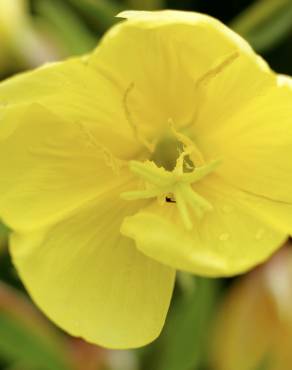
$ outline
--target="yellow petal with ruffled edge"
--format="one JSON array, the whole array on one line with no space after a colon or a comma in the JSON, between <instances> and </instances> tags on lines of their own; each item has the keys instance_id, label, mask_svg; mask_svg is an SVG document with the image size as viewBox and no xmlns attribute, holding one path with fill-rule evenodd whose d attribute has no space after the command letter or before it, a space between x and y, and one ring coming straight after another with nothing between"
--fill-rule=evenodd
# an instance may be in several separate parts
<instances>
[{"instance_id":1,"label":"yellow petal with ruffled edge","mask_svg":"<svg viewBox=\"0 0 292 370\"><path fill-rule=\"evenodd\" d=\"M229 73L223 73L212 81L206 89L208 101L215 108L207 111L206 105L202 110L202 114L198 123L193 129L198 139L198 144L206 156L212 158L220 155L222 159L222 164L216 171L223 179L239 189L275 202L284 202L292 204L292 194L291 190L292 174L292 78L273 75L263 80L255 74L247 75L246 80L250 83L250 88L244 83L245 73L241 74L230 67ZM237 77L235 82L235 77L230 78L230 74ZM211 121L210 130L207 126Z\"/></svg>"},{"instance_id":2,"label":"yellow petal with ruffled edge","mask_svg":"<svg viewBox=\"0 0 292 370\"><path fill-rule=\"evenodd\" d=\"M217 105L212 113L204 112L199 123L203 134L200 141L201 149L211 157L221 154L223 158L222 165L217 169L220 176L234 186L241 199L263 219L267 220L278 229L292 235L292 199L291 195L292 167L290 159L292 155L292 133L290 134L292 127L292 78L285 76L272 76L264 82L254 77L254 83L249 79L252 89L241 90L240 81L230 80L224 73L210 84L209 101L218 101ZM237 108L225 114L219 105L221 98L218 91L222 91L223 84L226 88L223 107L226 112L226 103L230 105L233 98L240 99L245 103L241 105L234 104ZM218 115L218 122L209 133L203 128L203 121L211 114Z\"/></svg>"},{"instance_id":3,"label":"yellow petal with ruffled edge","mask_svg":"<svg viewBox=\"0 0 292 370\"><path fill-rule=\"evenodd\" d=\"M38 103L44 106L62 119L89 127L92 134L99 141L119 157L127 159L141 151L141 146L135 139L132 128L127 120L123 104L123 91L103 72L89 66L87 57L72 59L62 62L48 64L31 72L27 72L16 76L5 81L0 85L0 140L6 133L1 123L16 115L15 110L19 111L20 120L23 121L22 112L32 103ZM15 122L12 126L18 126Z\"/></svg>"},{"instance_id":4,"label":"yellow petal with ruffled edge","mask_svg":"<svg viewBox=\"0 0 292 370\"><path fill-rule=\"evenodd\" d=\"M125 235L134 239L138 249L147 255L159 261L175 268L206 276L227 276L243 272L267 259L287 238L287 234L278 228L269 220L260 217L254 209L247 206L239 196L236 190L224 184L213 175L194 186L195 191L212 204L213 210L204 214L201 219L193 218L193 226L192 230L187 230L177 214L176 205L167 203L162 206L155 202L133 216L127 217L121 226L121 232ZM253 201L258 201L254 196Z\"/></svg>"},{"instance_id":5,"label":"yellow petal with ruffled edge","mask_svg":"<svg viewBox=\"0 0 292 370\"><path fill-rule=\"evenodd\" d=\"M0 142L0 166L1 170L0 187L0 212L3 219L10 227L22 230L33 229L46 224L58 221L68 213L101 194L107 189L117 187L122 181L128 181L129 173L104 145L98 141L98 137L93 135L90 127L77 122L69 122L53 114L47 109L38 104L33 104L22 113L21 118L12 117L19 126ZM3 131L8 131L8 127L3 126ZM13 112L18 115L17 107Z\"/></svg>"},{"instance_id":6,"label":"yellow petal with ruffled edge","mask_svg":"<svg viewBox=\"0 0 292 370\"><path fill-rule=\"evenodd\" d=\"M167 126L170 118L177 127L187 126L192 123L201 104L198 81L212 71L222 68L240 55L256 64L259 71L268 69L264 62L253 53L250 47L246 42L220 22L204 14L176 11L159 11L157 12L124 12L119 15L128 19L110 30L94 53L89 58L89 65L102 71L109 76L119 86L125 91L125 101L132 121L137 126L140 133L150 141L155 140Z\"/></svg>"},{"instance_id":7,"label":"yellow petal with ruffled edge","mask_svg":"<svg viewBox=\"0 0 292 370\"><path fill-rule=\"evenodd\" d=\"M59 326L74 336L80 336L93 343L112 348L125 348L142 346L155 339L162 329L172 293L175 272L171 268L164 266L145 256L136 249L133 241L119 234L119 227L124 216L137 211L137 205L119 200L119 192L127 189L122 187L114 191L109 191L103 196L88 204L56 225L29 233L13 234L11 242L11 250L14 263L29 292L40 308Z\"/></svg>"}]
</instances>

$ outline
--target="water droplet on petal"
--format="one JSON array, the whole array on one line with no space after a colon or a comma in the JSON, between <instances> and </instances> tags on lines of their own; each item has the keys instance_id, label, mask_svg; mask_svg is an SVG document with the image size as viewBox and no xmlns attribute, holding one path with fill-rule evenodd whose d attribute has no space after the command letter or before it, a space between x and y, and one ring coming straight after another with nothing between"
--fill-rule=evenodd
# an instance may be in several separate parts
<instances>
[{"instance_id":1,"label":"water droplet on petal","mask_svg":"<svg viewBox=\"0 0 292 370\"><path fill-rule=\"evenodd\" d=\"M255 235L256 240L258 240L262 239L263 235L264 235L265 231L264 229L259 229L256 234L256 237Z\"/></svg>"},{"instance_id":2,"label":"water droplet on petal","mask_svg":"<svg viewBox=\"0 0 292 370\"><path fill-rule=\"evenodd\" d=\"M219 236L219 240L222 241L227 241L229 239L230 235L227 233L223 233Z\"/></svg>"}]
</instances>

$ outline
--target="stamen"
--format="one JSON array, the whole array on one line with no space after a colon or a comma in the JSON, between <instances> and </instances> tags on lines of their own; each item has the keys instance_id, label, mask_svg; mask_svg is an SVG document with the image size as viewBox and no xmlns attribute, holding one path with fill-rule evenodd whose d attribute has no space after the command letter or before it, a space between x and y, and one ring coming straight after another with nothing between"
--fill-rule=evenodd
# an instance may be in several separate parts
<instances>
[{"instance_id":1,"label":"stamen","mask_svg":"<svg viewBox=\"0 0 292 370\"><path fill-rule=\"evenodd\" d=\"M172 132L177 139L178 141L182 143L184 147L184 151L187 153L186 156L189 155L189 156L191 160L196 166L200 166L205 164L205 161L201 153L192 140L185 135L181 133L176 130L172 121L173 120L169 120L170 127Z\"/></svg>"},{"instance_id":2,"label":"stamen","mask_svg":"<svg viewBox=\"0 0 292 370\"><path fill-rule=\"evenodd\" d=\"M123 99L123 105L126 118L128 122L132 128L135 136L138 141L149 150L150 154L154 152L154 144L151 143L147 141L147 139L143 137L139 131L138 127L135 123L133 119L129 108L128 99L130 94L133 90L135 86L134 83L131 83L126 90Z\"/></svg>"},{"instance_id":3,"label":"stamen","mask_svg":"<svg viewBox=\"0 0 292 370\"><path fill-rule=\"evenodd\" d=\"M198 79L196 83L197 87L204 83L205 84L206 84L211 80L221 73L235 61L239 56L239 51L234 51L223 58L223 60L219 61L220 62L210 69Z\"/></svg>"},{"instance_id":4,"label":"stamen","mask_svg":"<svg viewBox=\"0 0 292 370\"><path fill-rule=\"evenodd\" d=\"M195 81L195 91L199 91L202 86L206 85L215 78L227 68L232 65L234 61L240 57L240 52L236 50L225 56L214 66L208 70ZM194 126L198 119L199 107L202 106L204 99L203 93L198 93L197 96L197 104L195 105L195 109L193 114L189 122L184 127L184 131Z\"/></svg>"},{"instance_id":5,"label":"stamen","mask_svg":"<svg viewBox=\"0 0 292 370\"><path fill-rule=\"evenodd\" d=\"M185 195L185 197L188 201L188 203L194 208L192 209L197 209L198 204L202 210L207 211L211 211L213 208L211 204L204 198L198 194L194 192L190 185L182 184L181 187L183 187L183 191Z\"/></svg>"},{"instance_id":6,"label":"stamen","mask_svg":"<svg viewBox=\"0 0 292 370\"><path fill-rule=\"evenodd\" d=\"M176 205L182 220L187 230L190 230L193 226L192 219L190 215L190 210L192 210L198 218L201 218L204 212L212 210L212 205L203 197L194 191L192 184L200 180L212 172L217 167L220 162L219 160L215 160L203 166L193 169L193 171L189 173L184 173L180 158L184 158L187 153L183 152L177 162L178 162L176 168L172 171L168 171L163 168L159 167L152 161L141 162L135 161L131 161L130 166L131 171L143 179L148 187L148 189L126 192L122 193L121 197L127 200L150 199L152 198L165 199L169 198L169 194L172 194L171 198Z\"/></svg>"},{"instance_id":7,"label":"stamen","mask_svg":"<svg viewBox=\"0 0 292 370\"><path fill-rule=\"evenodd\" d=\"M125 192L121 194L121 198L125 200L133 200L146 199L150 199L156 197L158 197L165 193L167 190L167 189L160 188L162 189L156 188L152 188L154 189L147 189L139 191L135 191Z\"/></svg>"},{"instance_id":8,"label":"stamen","mask_svg":"<svg viewBox=\"0 0 292 370\"><path fill-rule=\"evenodd\" d=\"M196 170L191 173L185 173L182 181L183 181L187 183L191 183L196 182L200 180L204 177L213 172L218 166L221 162L223 160L219 159L214 160L210 161L208 165L203 166L196 168Z\"/></svg>"},{"instance_id":9,"label":"stamen","mask_svg":"<svg viewBox=\"0 0 292 370\"><path fill-rule=\"evenodd\" d=\"M130 161L130 170L144 179L144 180L157 186L163 187L168 185L171 177L171 173L160 167L157 167L154 162L150 161L142 162L134 161Z\"/></svg>"},{"instance_id":10,"label":"stamen","mask_svg":"<svg viewBox=\"0 0 292 370\"><path fill-rule=\"evenodd\" d=\"M181 216L183 222L187 230L191 230L193 226L188 210L187 204L183 196L183 193L180 191L176 191L175 193L177 205L178 210Z\"/></svg>"}]
</instances>

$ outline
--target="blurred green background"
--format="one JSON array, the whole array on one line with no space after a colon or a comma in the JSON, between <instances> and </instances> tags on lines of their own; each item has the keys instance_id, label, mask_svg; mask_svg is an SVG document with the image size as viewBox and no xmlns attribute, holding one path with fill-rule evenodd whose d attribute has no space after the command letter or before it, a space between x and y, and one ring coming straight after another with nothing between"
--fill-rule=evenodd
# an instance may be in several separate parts
<instances>
[{"instance_id":1,"label":"blurred green background","mask_svg":"<svg viewBox=\"0 0 292 370\"><path fill-rule=\"evenodd\" d=\"M288 370L292 368L289 348L292 344L291 318L279 314L278 306L286 305L287 311L292 312L292 300L289 294L292 289L292 264L286 267L287 257L280 259L243 277L213 280L199 278L179 273L175 293L166 325L160 338L152 344L142 349L131 351L108 351L62 333L40 313L27 296L9 258L7 247L9 230L0 224L0 369L19 370L213 370ZM72 55L87 53L95 47L105 31L118 20L114 16L123 9L141 9L148 10L168 8L203 12L218 18L246 38L277 72L292 75L292 0L147 0L0 0L0 77L4 79L18 72L30 69L49 61L59 60ZM275 264L280 265L282 271L290 271L278 287L287 286L285 298L276 296L266 277ZM258 309L266 312L267 320L257 328L258 321L254 316ZM233 311L231 302L224 316L225 304L231 295L239 294ZM249 287L249 280L258 285L258 293L255 298ZM264 340L263 336L277 338L278 347L273 342ZM239 283L245 286L244 296L237 289ZM282 362L275 359L274 352L281 353ZM254 303L252 310L244 305L249 301ZM254 348L249 345L255 339ZM238 346L232 346L235 340ZM253 326L245 325L252 322Z\"/></svg>"}]
</instances>

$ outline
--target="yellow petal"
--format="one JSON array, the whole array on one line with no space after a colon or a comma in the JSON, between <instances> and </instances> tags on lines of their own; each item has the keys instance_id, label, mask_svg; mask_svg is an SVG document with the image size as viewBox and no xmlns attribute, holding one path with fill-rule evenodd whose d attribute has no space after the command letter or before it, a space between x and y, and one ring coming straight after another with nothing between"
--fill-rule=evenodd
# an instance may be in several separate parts
<instances>
[{"instance_id":1,"label":"yellow petal","mask_svg":"<svg viewBox=\"0 0 292 370\"><path fill-rule=\"evenodd\" d=\"M80 336L90 342L112 348L125 348L142 346L155 339L159 334L163 326L172 293L175 271L145 256L136 249L133 241L119 234L119 226L124 216L138 210L129 203L119 200L119 191L109 192L61 222L49 228L27 233L12 235L11 248L14 263L27 289L39 307L59 326L74 336Z\"/></svg>"},{"instance_id":2,"label":"yellow petal","mask_svg":"<svg viewBox=\"0 0 292 370\"><path fill-rule=\"evenodd\" d=\"M24 29L24 27L28 22L26 18L26 14L28 14L28 5L26 0L16 0L12 1L6 0L2 0L0 6L0 35L4 37L4 41L6 41L5 38L10 38L14 33L19 32Z\"/></svg>"},{"instance_id":3,"label":"yellow petal","mask_svg":"<svg viewBox=\"0 0 292 370\"><path fill-rule=\"evenodd\" d=\"M132 121L142 135L150 140L168 125L170 119L177 126L182 126L190 124L194 117L199 104L197 81L203 76L232 56L241 53L248 58L257 59L246 42L218 21L208 16L197 13L174 11L161 11L157 12L124 12L120 16L129 18L112 29L104 38L94 54L89 59L89 64L104 71L125 91L125 103Z\"/></svg>"},{"instance_id":4,"label":"yellow petal","mask_svg":"<svg viewBox=\"0 0 292 370\"><path fill-rule=\"evenodd\" d=\"M6 132L6 139L1 140L0 151L0 166L1 170L0 187L0 211L4 221L13 228L24 229L32 229L50 222L54 222L86 202L93 199L110 187L115 187L125 180L123 174L125 170L117 168L116 159L100 144L91 136L90 127L61 119L42 106L34 104L25 110L20 109L21 117L12 116L12 123L16 123L17 129L12 130L12 126L1 126L0 131ZM14 109L14 113L19 111Z\"/></svg>"},{"instance_id":5,"label":"yellow petal","mask_svg":"<svg viewBox=\"0 0 292 370\"><path fill-rule=\"evenodd\" d=\"M206 89L207 99L197 123L192 130L197 139L197 144L205 156L211 158L218 157L222 158L222 164L218 167L217 172L225 180L239 189L275 201L292 203L292 194L291 190L292 180L292 88L291 79L283 77L278 78L272 74L258 73L249 66L235 63L230 68L229 73L225 72L213 79Z\"/></svg>"},{"instance_id":6,"label":"yellow petal","mask_svg":"<svg viewBox=\"0 0 292 370\"><path fill-rule=\"evenodd\" d=\"M237 197L244 207L249 208L257 217L271 225L275 230L278 230L285 234L292 235L292 225L291 221L292 217L292 204L287 202L275 201L268 199L264 197L254 195L247 192L241 191L237 192ZM237 191L234 188L235 193Z\"/></svg>"},{"instance_id":7,"label":"yellow petal","mask_svg":"<svg viewBox=\"0 0 292 370\"><path fill-rule=\"evenodd\" d=\"M222 276L240 273L245 271L267 259L286 239L287 235L283 230L275 228L274 224L257 213L251 205L239 198L237 191L225 185L214 176L194 186L195 191L206 199L213 206L213 210L206 212L201 220L193 216L193 229L188 231L181 222L178 214L176 204L166 203L162 206L158 203L154 203L135 215L125 219L121 229L123 234L134 239L138 249L147 255L159 261L175 268L206 276Z\"/></svg>"},{"instance_id":8,"label":"yellow petal","mask_svg":"<svg viewBox=\"0 0 292 370\"><path fill-rule=\"evenodd\" d=\"M90 67L86 57L83 57L46 65L31 72L24 73L3 82L0 87L0 123L5 122L5 117L10 111L32 103L40 103L62 118L89 126L98 140L108 147L114 154L123 158L127 158L140 151L140 146L135 139L132 128L127 120L126 114L123 105L124 94L110 77L97 68Z\"/></svg>"}]
</instances>

